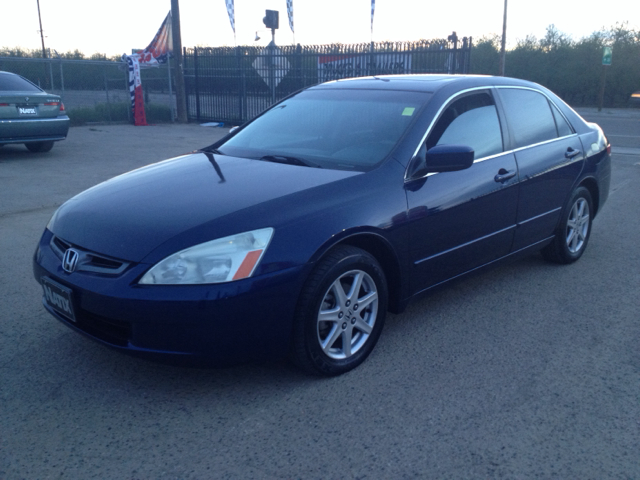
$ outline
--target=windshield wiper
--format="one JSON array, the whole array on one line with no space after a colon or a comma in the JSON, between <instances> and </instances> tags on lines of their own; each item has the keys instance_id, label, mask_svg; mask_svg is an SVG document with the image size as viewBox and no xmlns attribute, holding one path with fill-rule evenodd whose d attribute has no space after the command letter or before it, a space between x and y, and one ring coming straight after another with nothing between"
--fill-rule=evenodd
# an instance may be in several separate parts
<instances>
[{"instance_id":1,"label":"windshield wiper","mask_svg":"<svg viewBox=\"0 0 640 480\"><path fill-rule=\"evenodd\" d=\"M226 155L215 148L211 148L207 147L199 150L197 151L199 152L204 152L216 154L221 155Z\"/></svg>"},{"instance_id":2,"label":"windshield wiper","mask_svg":"<svg viewBox=\"0 0 640 480\"><path fill-rule=\"evenodd\" d=\"M321 168L320 165L313 162L309 160L303 159L297 157L277 155L265 155L259 159L270 162L287 164L291 165L295 165L311 167Z\"/></svg>"}]
</instances>

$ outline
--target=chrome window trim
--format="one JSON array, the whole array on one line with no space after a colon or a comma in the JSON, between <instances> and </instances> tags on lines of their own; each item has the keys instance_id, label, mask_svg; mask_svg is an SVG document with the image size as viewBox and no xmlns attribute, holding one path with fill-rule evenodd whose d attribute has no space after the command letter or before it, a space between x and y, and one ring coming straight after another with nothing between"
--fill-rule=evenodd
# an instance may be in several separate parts
<instances>
[{"instance_id":1,"label":"chrome window trim","mask_svg":"<svg viewBox=\"0 0 640 480\"><path fill-rule=\"evenodd\" d=\"M427 128L425 133L411 157L412 160L415 157L431 131L434 125L439 118L442 112L451 102L455 98L470 92L482 90L492 90L494 86L481 86L477 87L474 87L462 90L450 96L442 105ZM407 176L411 162L410 160L405 171L404 182L414 181L437 174L442 172L432 172L422 176L411 178ZM501 152L501 153L490 156L479 158L481 159L474 159L474 163L484 161L503 154L506 152Z\"/></svg>"},{"instance_id":2,"label":"chrome window trim","mask_svg":"<svg viewBox=\"0 0 640 480\"><path fill-rule=\"evenodd\" d=\"M519 147L515 149L508 151L515 153L526 149L552 143L557 141L566 139L572 137L576 137L579 135L576 133L571 134L573 135L569 135L552 139L537 143L528 145L523 147Z\"/></svg>"},{"instance_id":3,"label":"chrome window trim","mask_svg":"<svg viewBox=\"0 0 640 480\"><path fill-rule=\"evenodd\" d=\"M550 97L540 90L531 87L499 85L500 86L489 86L475 87L463 90L449 97L443 104L437 112L427 129L425 134L420 141L411 158L415 157L428 136L437 120L440 116L445 107L449 105L454 98L469 92L480 90L505 89L521 89L536 92L544 96L547 100L553 104L574 132L571 134L518 148L504 151L490 156L474 159L473 164L478 163L495 158L502 155L510 154L514 154L519 151L553 142L571 137L578 136L573 126L561 110ZM444 172L431 172L420 177L408 178L408 173L410 162L405 170L404 183L429 177ZM559 168L574 162L584 160L578 156L570 161L563 163L552 169Z\"/></svg>"}]
</instances>

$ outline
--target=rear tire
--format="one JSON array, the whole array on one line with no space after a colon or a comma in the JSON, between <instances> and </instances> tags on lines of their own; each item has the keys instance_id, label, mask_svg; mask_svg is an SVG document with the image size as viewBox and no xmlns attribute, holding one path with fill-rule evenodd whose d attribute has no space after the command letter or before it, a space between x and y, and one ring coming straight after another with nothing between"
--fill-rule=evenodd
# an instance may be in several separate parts
<instances>
[{"instance_id":1,"label":"rear tire","mask_svg":"<svg viewBox=\"0 0 640 480\"><path fill-rule=\"evenodd\" d=\"M25 143L26 148L31 152L36 153L42 153L50 151L53 147L54 143L53 141L45 141L43 142L35 142Z\"/></svg>"},{"instance_id":2,"label":"rear tire","mask_svg":"<svg viewBox=\"0 0 640 480\"><path fill-rule=\"evenodd\" d=\"M579 187L573 193L563 211L560 222L556 230L554 240L542 250L544 258L555 263L566 264L572 263L576 261L581 257L585 250L591 233L593 205L591 195L588 189L584 187Z\"/></svg>"},{"instance_id":3,"label":"rear tire","mask_svg":"<svg viewBox=\"0 0 640 480\"><path fill-rule=\"evenodd\" d=\"M365 251L351 246L338 246L321 259L304 286L296 309L291 356L293 362L308 373L326 376L340 375L360 365L372 351L381 333L386 315L388 292L385 275L380 265L374 257Z\"/></svg>"}]
</instances>

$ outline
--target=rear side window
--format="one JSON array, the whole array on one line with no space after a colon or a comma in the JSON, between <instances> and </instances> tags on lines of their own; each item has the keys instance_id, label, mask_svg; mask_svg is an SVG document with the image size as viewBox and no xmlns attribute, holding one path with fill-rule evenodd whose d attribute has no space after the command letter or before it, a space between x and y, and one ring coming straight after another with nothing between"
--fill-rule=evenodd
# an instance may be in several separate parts
<instances>
[{"instance_id":1,"label":"rear side window","mask_svg":"<svg viewBox=\"0 0 640 480\"><path fill-rule=\"evenodd\" d=\"M551 140L559 137L555 119L548 101L545 96L535 91L523 89L500 89L500 94L515 142L515 149ZM565 131L568 126L565 121Z\"/></svg>"},{"instance_id":2,"label":"rear side window","mask_svg":"<svg viewBox=\"0 0 640 480\"><path fill-rule=\"evenodd\" d=\"M573 130L567 121L555 105L552 104L552 110L556 123L558 131L558 136L562 137L574 134Z\"/></svg>"},{"instance_id":3,"label":"rear side window","mask_svg":"<svg viewBox=\"0 0 640 480\"><path fill-rule=\"evenodd\" d=\"M23 92L36 92L40 93L42 90L27 80L17 75L11 74L0 74L0 91Z\"/></svg>"},{"instance_id":4,"label":"rear side window","mask_svg":"<svg viewBox=\"0 0 640 480\"><path fill-rule=\"evenodd\" d=\"M437 145L464 145L473 148L475 160L481 158L497 154L503 151L503 145L501 128L493 98L488 93L484 92L464 96L456 100L446 108L435 125L427 141L427 150Z\"/></svg>"}]
</instances>

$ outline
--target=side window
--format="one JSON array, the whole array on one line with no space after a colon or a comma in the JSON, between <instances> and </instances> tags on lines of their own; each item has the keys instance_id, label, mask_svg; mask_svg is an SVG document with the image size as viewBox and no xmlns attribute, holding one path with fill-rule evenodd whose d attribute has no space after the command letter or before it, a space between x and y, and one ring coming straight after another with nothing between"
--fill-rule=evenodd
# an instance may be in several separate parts
<instances>
[{"instance_id":1,"label":"side window","mask_svg":"<svg viewBox=\"0 0 640 480\"><path fill-rule=\"evenodd\" d=\"M573 130L564 117L560 112L556 106L552 102L552 110L556 123L559 137L562 137L574 134Z\"/></svg>"},{"instance_id":2,"label":"side window","mask_svg":"<svg viewBox=\"0 0 640 480\"><path fill-rule=\"evenodd\" d=\"M427 150L437 145L465 145L473 148L477 159L503 152L503 143L500 125L495 105L491 96L487 93L478 93L464 96L456 100L446 108L435 125L427 140Z\"/></svg>"},{"instance_id":3,"label":"side window","mask_svg":"<svg viewBox=\"0 0 640 480\"><path fill-rule=\"evenodd\" d=\"M558 134L556 122L547 98L543 95L535 91L523 89L501 89L500 94L511 130L513 134L516 148L534 144L557 138Z\"/></svg>"}]
</instances>

